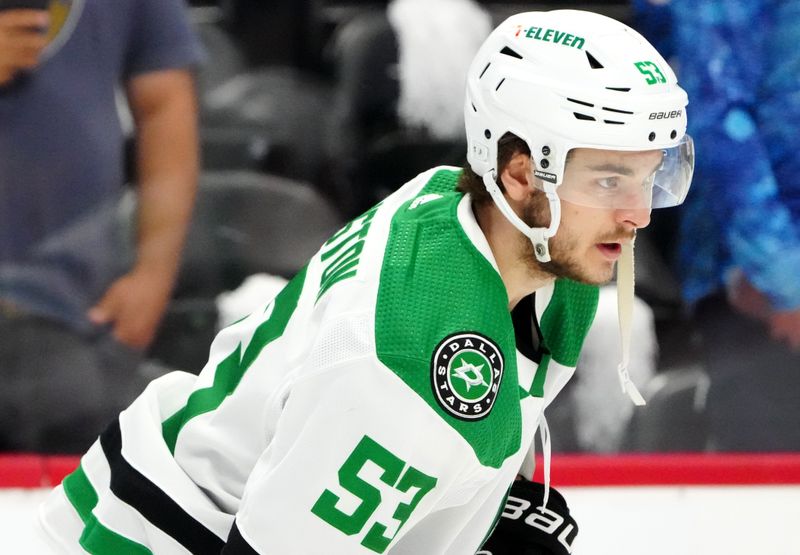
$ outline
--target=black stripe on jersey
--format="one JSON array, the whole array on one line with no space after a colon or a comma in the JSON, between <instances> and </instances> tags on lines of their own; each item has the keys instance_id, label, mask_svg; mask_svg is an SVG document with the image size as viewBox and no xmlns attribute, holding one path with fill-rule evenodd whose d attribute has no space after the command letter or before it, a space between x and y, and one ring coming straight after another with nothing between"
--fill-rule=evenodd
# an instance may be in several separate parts
<instances>
[{"instance_id":1,"label":"black stripe on jersey","mask_svg":"<svg viewBox=\"0 0 800 555\"><path fill-rule=\"evenodd\" d=\"M535 310L535 293L522 298L512 311L512 320L515 336L517 350L528 359L536 363L541 363L542 357L547 351L544 347L542 339L542 335L536 315Z\"/></svg>"},{"instance_id":2,"label":"black stripe on jersey","mask_svg":"<svg viewBox=\"0 0 800 555\"><path fill-rule=\"evenodd\" d=\"M140 512L143 517L174 539L195 555L218 555L224 545L224 541L192 517L163 491L129 464L124 458L121 452L121 433L119 421L115 420L100 436L100 443L110 467L110 489L120 499Z\"/></svg>"},{"instance_id":3,"label":"black stripe on jersey","mask_svg":"<svg viewBox=\"0 0 800 555\"><path fill-rule=\"evenodd\" d=\"M221 553L221 555L259 555L247 542L241 535L238 529L236 522L234 522L226 544Z\"/></svg>"}]
</instances>

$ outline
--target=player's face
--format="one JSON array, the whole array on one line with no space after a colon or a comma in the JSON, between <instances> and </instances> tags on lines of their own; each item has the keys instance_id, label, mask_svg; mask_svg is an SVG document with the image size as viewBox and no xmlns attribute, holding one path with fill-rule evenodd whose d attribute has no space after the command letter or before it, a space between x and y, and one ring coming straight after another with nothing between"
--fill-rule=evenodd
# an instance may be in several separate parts
<instances>
[{"instance_id":1,"label":"player's face","mask_svg":"<svg viewBox=\"0 0 800 555\"><path fill-rule=\"evenodd\" d=\"M632 195L642 195L640 199L624 198L625 208L589 206L561 199L561 220L558 231L550 241L551 262L543 263L537 262L530 240L524 239L524 257L533 268L545 271L557 277L565 277L586 283L599 284L606 283L613 277L614 265L621 253L622 244L633 240L636 230L649 225L650 217L648 179L660 163L661 155L660 151L642 152L627 152L577 149L572 152L565 174L563 187L586 191L595 186L603 189L616 183L642 184L642 187L629 187ZM531 226L546 226L549 222L549 207L543 194L536 192L531 195L522 217Z\"/></svg>"}]
</instances>

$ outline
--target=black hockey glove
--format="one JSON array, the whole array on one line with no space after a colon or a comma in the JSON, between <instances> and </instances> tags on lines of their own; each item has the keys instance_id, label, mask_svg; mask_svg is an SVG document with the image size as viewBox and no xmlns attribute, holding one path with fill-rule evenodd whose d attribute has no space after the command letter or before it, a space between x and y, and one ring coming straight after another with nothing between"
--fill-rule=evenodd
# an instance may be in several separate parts
<instances>
[{"instance_id":1,"label":"black hockey glove","mask_svg":"<svg viewBox=\"0 0 800 555\"><path fill-rule=\"evenodd\" d=\"M504 510L495 529L478 555L569 555L578 530L577 524L570 514L569 509L562 495L551 487L547 506L543 511L539 510L544 498L544 484L519 479L512 485Z\"/></svg>"}]
</instances>

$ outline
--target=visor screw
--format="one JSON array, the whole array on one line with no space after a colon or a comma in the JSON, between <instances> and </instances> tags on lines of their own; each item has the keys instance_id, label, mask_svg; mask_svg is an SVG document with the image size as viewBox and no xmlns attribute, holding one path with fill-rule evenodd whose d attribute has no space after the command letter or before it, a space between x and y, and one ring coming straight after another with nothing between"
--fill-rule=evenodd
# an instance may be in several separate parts
<instances>
[{"instance_id":1,"label":"visor screw","mask_svg":"<svg viewBox=\"0 0 800 555\"><path fill-rule=\"evenodd\" d=\"M485 138L487 139L491 139L491 131L488 129L487 128L484 132Z\"/></svg>"},{"instance_id":2,"label":"visor screw","mask_svg":"<svg viewBox=\"0 0 800 555\"><path fill-rule=\"evenodd\" d=\"M541 244L536 244L535 247L536 254L540 256L544 256L545 254L545 247Z\"/></svg>"},{"instance_id":3,"label":"visor screw","mask_svg":"<svg viewBox=\"0 0 800 555\"><path fill-rule=\"evenodd\" d=\"M549 161L545 159L544 159L540 161L540 166L545 169L549 167Z\"/></svg>"},{"instance_id":4,"label":"visor screw","mask_svg":"<svg viewBox=\"0 0 800 555\"><path fill-rule=\"evenodd\" d=\"M677 135L677 131L676 130L672 130L670 137L671 139L675 139Z\"/></svg>"},{"instance_id":5,"label":"visor screw","mask_svg":"<svg viewBox=\"0 0 800 555\"><path fill-rule=\"evenodd\" d=\"M655 132L651 132L649 135L649 141L654 141L656 137L656 133Z\"/></svg>"},{"instance_id":6,"label":"visor screw","mask_svg":"<svg viewBox=\"0 0 800 555\"><path fill-rule=\"evenodd\" d=\"M548 146L543 146L541 151L544 156L546 156L550 155L551 151L550 147Z\"/></svg>"}]
</instances>

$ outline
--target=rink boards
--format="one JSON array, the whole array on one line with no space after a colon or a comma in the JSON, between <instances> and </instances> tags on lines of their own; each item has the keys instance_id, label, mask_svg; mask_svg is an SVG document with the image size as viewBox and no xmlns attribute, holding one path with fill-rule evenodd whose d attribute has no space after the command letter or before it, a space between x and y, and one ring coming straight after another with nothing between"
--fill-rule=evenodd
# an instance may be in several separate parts
<instances>
[{"instance_id":1,"label":"rink boards","mask_svg":"<svg viewBox=\"0 0 800 555\"><path fill-rule=\"evenodd\" d=\"M800 534L796 528L800 518L800 455L699 455L553 456L553 484L563 492L580 527L580 533L574 547L575 555L676 555L751 555L756 552L777 555L795 555L800 553ZM31 553L33 526L37 506L52 486L78 464L74 457L0 456L0 534L5 552Z\"/></svg>"}]
</instances>

